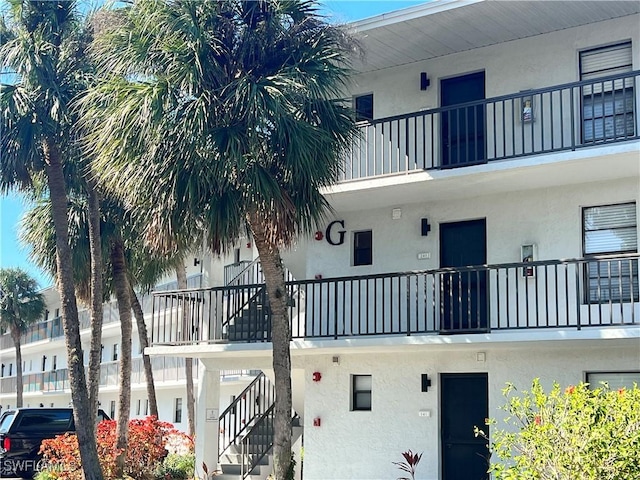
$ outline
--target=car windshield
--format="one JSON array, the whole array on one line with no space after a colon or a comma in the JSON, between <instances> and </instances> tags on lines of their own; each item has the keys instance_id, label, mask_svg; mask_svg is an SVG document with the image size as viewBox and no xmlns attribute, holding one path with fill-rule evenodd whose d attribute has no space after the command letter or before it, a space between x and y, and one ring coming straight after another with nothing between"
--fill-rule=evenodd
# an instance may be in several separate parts
<instances>
[{"instance_id":1,"label":"car windshield","mask_svg":"<svg viewBox=\"0 0 640 480\"><path fill-rule=\"evenodd\" d=\"M65 430L69 428L72 412L70 409L66 410L55 410L39 409L36 411L25 412L20 421L19 428L23 431L31 431L35 432L46 431L56 431Z\"/></svg>"},{"instance_id":2,"label":"car windshield","mask_svg":"<svg viewBox=\"0 0 640 480\"><path fill-rule=\"evenodd\" d=\"M1 417L0 422L0 433L6 433L8 430L14 416L14 415L13 411L12 413L8 413Z\"/></svg>"}]
</instances>

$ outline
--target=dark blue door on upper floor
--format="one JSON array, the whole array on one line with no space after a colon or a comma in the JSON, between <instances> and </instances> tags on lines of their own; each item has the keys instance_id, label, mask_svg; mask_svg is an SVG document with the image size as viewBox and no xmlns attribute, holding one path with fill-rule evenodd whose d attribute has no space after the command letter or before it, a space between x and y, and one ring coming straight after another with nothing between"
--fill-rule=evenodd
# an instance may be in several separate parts
<instances>
[{"instance_id":1,"label":"dark blue door on upper floor","mask_svg":"<svg viewBox=\"0 0 640 480\"><path fill-rule=\"evenodd\" d=\"M440 331L450 333L482 331L487 330L487 272L476 269L463 269L442 273L441 293L441 308ZM481 219L440 224L440 264L441 268L452 267L466 267L482 265L486 264L486 219Z\"/></svg>"},{"instance_id":2,"label":"dark blue door on upper floor","mask_svg":"<svg viewBox=\"0 0 640 480\"><path fill-rule=\"evenodd\" d=\"M456 167L485 162L485 110L484 105L477 105L455 108L444 108L485 99L485 75L483 71L475 73L442 80L441 85L441 105L444 109L441 114L441 149L442 155L441 166L446 168Z\"/></svg>"}]
</instances>

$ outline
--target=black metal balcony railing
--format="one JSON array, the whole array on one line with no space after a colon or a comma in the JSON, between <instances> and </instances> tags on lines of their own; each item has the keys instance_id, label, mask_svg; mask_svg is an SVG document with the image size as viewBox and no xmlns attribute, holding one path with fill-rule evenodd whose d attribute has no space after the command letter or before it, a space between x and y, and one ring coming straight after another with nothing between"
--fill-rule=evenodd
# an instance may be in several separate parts
<instances>
[{"instance_id":1,"label":"black metal balcony railing","mask_svg":"<svg viewBox=\"0 0 640 480\"><path fill-rule=\"evenodd\" d=\"M292 335L293 339L338 338L355 336L472 333L507 330L548 328L575 329L592 326L640 325L640 308L638 288L638 254L477 266L327 279L287 282ZM153 345L168 344L190 344L225 341L236 342L270 341L271 313L265 298L263 284L155 293L151 333Z\"/></svg>"},{"instance_id":2,"label":"black metal balcony railing","mask_svg":"<svg viewBox=\"0 0 640 480\"><path fill-rule=\"evenodd\" d=\"M459 167L492 161L568 150L640 138L637 113L640 85L640 70L628 73L521 92L463 104L433 109L374 120L360 127L360 133L345 159L341 182L384 175L434 169Z\"/></svg>"},{"instance_id":3,"label":"black metal balcony railing","mask_svg":"<svg viewBox=\"0 0 640 480\"><path fill-rule=\"evenodd\" d=\"M61 316L54 319L36 323L28 327L26 331L22 336L21 343L24 345L44 340L52 340L60 338L64 336ZM116 300L114 300L103 304L103 325L119 322L119 314ZM82 330L90 328L90 310L83 309L78 312L80 328ZM2 350L14 347L13 340L8 332L0 336L0 350ZM140 301L145 315L151 313L151 296L148 294L140 295ZM192 288L200 286L201 275L199 274L188 277L187 282L188 288ZM177 288L177 282L170 282L159 286L155 290L173 290Z\"/></svg>"}]
</instances>

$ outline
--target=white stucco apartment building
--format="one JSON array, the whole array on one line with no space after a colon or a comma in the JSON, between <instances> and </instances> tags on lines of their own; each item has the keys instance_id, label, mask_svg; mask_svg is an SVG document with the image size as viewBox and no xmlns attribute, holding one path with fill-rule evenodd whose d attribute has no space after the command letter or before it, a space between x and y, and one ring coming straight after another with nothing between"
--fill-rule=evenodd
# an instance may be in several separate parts
<instances>
[{"instance_id":1,"label":"white stucco apartment building","mask_svg":"<svg viewBox=\"0 0 640 480\"><path fill-rule=\"evenodd\" d=\"M43 290L48 309L42 321L32 325L22 337L23 407L65 407L71 405L71 398L67 365L67 356L62 325L60 298L54 286ZM184 358L168 357L153 357L152 363L160 419L172 423L181 430L188 431ZM102 335L102 357L99 400L101 408L114 419L118 406L118 393L119 363L121 352L120 325L116 301L104 303L104 315ZM0 336L0 409L16 408L16 375L15 352L13 341L9 333ZM142 418L149 414L146 383L139 340L134 318L132 343L131 418ZM223 397L221 401L221 408L225 408L230 402L231 396L246 386L255 376L257 372L245 370L221 371ZM90 338L90 311L81 306L79 314L85 363L87 367ZM199 265L188 269L188 287L199 287L202 278ZM151 297L140 293L139 297L148 323L151 318ZM157 290L176 288L176 281L159 284ZM196 365L194 372L196 386L198 370Z\"/></svg>"},{"instance_id":2,"label":"white stucco apartment building","mask_svg":"<svg viewBox=\"0 0 640 480\"><path fill-rule=\"evenodd\" d=\"M444 0L385 14L352 24L366 54L357 60L347 95L353 99L362 133L347 156L341 181L325 193L335 212L311 239L301 239L286 256L292 328L292 376L296 449L304 442L303 477L316 480L397 478L401 451L425 452L416 477L425 480L470 480L487 478L487 446L473 435L473 426L500 415L501 391L507 381L526 389L537 376L545 386L607 381L614 385L632 384L640 378L640 318L638 234L640 191L640 3L622 1L509 2ZM156 293L151 310L149 355L166 362L187 356L199 359L196 447L197 464L221 464L228 478L267 476L269 469L251 466L269 461L273 401L269 317L259 266L249 240L226 259L202 259L202 288ZM226 370L260 370L254 381L231 402L220 373Z\"/></svg>"}]
</instances>

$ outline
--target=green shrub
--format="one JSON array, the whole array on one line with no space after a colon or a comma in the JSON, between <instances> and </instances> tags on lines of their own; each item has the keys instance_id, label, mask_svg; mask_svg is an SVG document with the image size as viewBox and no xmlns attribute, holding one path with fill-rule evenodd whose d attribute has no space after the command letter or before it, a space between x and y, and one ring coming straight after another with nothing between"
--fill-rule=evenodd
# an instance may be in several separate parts
<instances>
[{"instance_id":1,"label":"green shrub","mask_svg":"<svg viewBox=\"0 0 640 480\"><path fill-rule=\"evenodd\" d=\"M48 471L44 470L34 475L34 480L55 480L56 476Z\"/></svg>"},{"instance_id":2,"label":"green shrub","mask_svg":"<svg viewBox=\"0 0 640 480\"><path fill-rule=\"evenodd\" d=\"M162 463L157 474L157 478L167 480L186 480L194 477L195 467L195 454L193 453L180 454L174 453L169 453Z\"/></svg>"},{"instance_id":3,"label":"green shrub","mask_svg":"<svg viewBox=\"0 0 640 480\"><path fill-rule=\"evenodd\" d=\"M492 429L490 433L490 447L497 461L492 462L490 469L497 480L543 480L560 479L583 480L627 480L640 478L640 392L636 385L633 389L610 390L607 386L592 390L585 383L563 389L556 383L547 395L536 378L530 391L524 391L518 396L514 386L509 384L503 392L508 401L503 408L507 413L505 420L507 430ZM484 432L476 427L476 434L485 437ZM496 421L490 421L489 425L495 425Z\"/></svg>"}]
</instances>

